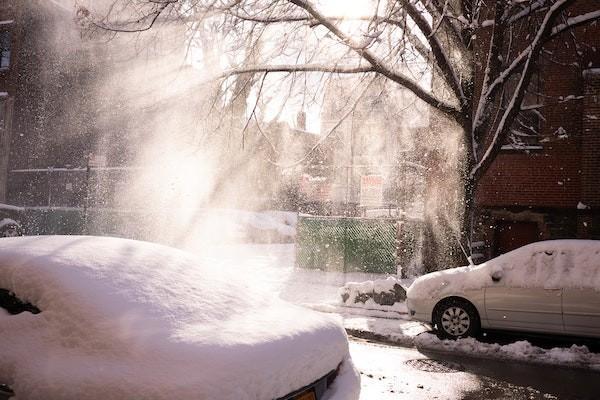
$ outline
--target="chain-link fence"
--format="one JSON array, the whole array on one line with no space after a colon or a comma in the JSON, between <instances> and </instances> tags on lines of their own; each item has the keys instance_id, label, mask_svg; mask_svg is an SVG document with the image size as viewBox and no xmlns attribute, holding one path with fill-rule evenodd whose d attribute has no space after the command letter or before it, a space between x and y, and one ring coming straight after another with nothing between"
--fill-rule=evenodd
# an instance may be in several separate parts
<instances>
[{"instance_id":1,"label":"chain-link fence","mask_svg":"<svg viewBox=\"0 0 600 400\"><path fill-rule=\"evenodd\" d=\"M116 236L142 240L156 240L157 232L152 232L151 227L159 226L160 218L166 219L165 215L150 212L138 211L127 211L106 209L58 208L36 207L24 207L22 213L21 222L27 235L79 235L84 234L106 236Z\"/></svg>"},{"instance_id":2,"label":"chain-link fence","mask_svg":"<svg viewBox=\"0 0 600 400\"><path fill-rule=\"evenodd\" d=\"M297 246L296 265L301 268L346 272L363 272L396 274L397 234L398 221L393 219L354 218L308 216L299 216L297 230Z\"/></svg>"}]
</instances>

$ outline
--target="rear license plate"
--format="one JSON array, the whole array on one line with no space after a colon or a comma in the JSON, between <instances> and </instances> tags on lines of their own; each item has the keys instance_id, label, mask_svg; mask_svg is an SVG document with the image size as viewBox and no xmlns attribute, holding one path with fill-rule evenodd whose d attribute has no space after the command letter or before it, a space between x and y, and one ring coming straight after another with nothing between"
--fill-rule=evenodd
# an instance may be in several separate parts
<instances>
[{"instance_id":1,"label":"rear license plate","mask_svg":"<svg viewBox=\"0 0 600 400\"><path fill-rule=\"evenodd\" d=\"M294 400L316 400L316 397L314 391L311 390L310 392L306 392L295 397Z\"/></svg>"}]
</instances>

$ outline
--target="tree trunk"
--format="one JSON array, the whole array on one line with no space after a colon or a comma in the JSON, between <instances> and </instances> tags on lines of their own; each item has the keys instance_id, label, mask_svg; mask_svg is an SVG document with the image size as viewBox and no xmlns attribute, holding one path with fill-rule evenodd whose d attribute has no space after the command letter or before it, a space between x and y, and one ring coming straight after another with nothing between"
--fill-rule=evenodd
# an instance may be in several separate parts
<instances>
[{"instance_id":1,"label":"tree trunk","mask_svg":"<svg viewBox=\"0 0 600 400\"><path fill-rule=\"evenodd\" d=\"M465 254L467 260L471 265L471 241L473 232L474 220L476 209L475 195L477 182L468 175L464 177L464 212L462 220L461 234L460 243L461 241L462 250Z\"/></svg>"},{"instance_id":2,"label":"tree trunk","mask_svg":"<svg viewBox=\"0 0 600 400\"><path fill-rule=\"evenodd\" d=\"M471 137L470 130L471 126L463 126L466 152L463 164L463 186L464 204L460 234L460 243L462 253L464 254L465 260L471 264L471 239L473 231L475 213L476 209L476 203L475 199L478 176L472 176L472 172L475 165L476 153L476 149L470 145Z\"/></svg>"}]
</instances>

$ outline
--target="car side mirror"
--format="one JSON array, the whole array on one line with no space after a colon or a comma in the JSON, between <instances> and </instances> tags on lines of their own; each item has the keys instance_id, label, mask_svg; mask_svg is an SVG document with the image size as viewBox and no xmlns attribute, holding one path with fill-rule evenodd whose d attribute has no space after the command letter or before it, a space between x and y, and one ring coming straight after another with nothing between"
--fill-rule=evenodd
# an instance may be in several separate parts
<instances>
[{"instance_id":1,"label":"car side mirror","mask_svg":"<svg viewBox=\"0 0 600 400\"><path fill-rule=\"evenodd\" d=\"M503 275L502 271L496 271L492 273L491 277L493 282L498 282L502 279Z\"/></svg>"}]
</instances>

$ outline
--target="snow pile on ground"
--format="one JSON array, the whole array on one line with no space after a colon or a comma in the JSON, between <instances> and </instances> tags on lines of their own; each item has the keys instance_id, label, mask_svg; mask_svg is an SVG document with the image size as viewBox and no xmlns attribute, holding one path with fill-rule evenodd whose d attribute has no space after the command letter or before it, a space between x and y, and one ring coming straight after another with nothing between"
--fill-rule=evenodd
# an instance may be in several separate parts
<instances>
[{"instance_id":1,"label":"snow pile on ground","mask_svg":"<svg viewBox=\"0 0 600 400\"><path fill-rule=\"evenodd\" d=\"M35 305L41 310L41 314L0 315L0 382L10 384L21 399L121 399L144 398L152 399L193 398L222 399L266 399L277 398L306 385L336 368L345 359L343 369L348 391L330 399L358 398L358 380L348 355L348 346L344 329L334 319L287 303L262 293L227 270L200 262L190 254L154 244L114 238L66 237L26 237L0 240L0 286L15 293L20 299Z\"/></svg>"},{"instance_id":2,"label":"snow pile on ground","mask_svg":"<svg viewBox=\"0 0 600 400\"><path fill-rule=\"evenodd\" d=\"M404 346L413 346L416 338L423 333L429 331L429 327L417 321L410 320L406 317L397 319L385 318L369 316L363 316L348 314L341 314L343 317L343 323L346 330L352 336L392 343Z\"/></svg>"},{"instance_id":3,"label":"snow pile on ground","mask_svg":"<svg viewBox=\"0 0 600 400\"><path fill-rule=\"evenodd\" d=\"M14 220L9 218L4 218L0 220L0 229L4 228L6 226L13 225L17 225L18 227L18 223Z\"/></svg>"},{"instance_id":4,"label":"snow pile on ground","mask_svg":"<svg viewBox=\"0 0 600 400\"><path fill-rule=\"evenodd\" d=\"M169 227L178 227L175 233L168 231L164 232L160 231L158 236L151 239L163 243L197 253L208 246L247 243L293 243L296 233L297 214L293 212L275 211L249 211L234 209L201 209L194 212L194 216L191 220L187 217L169 223Z\"/></svg>"},{"instance_id":5,"label":"snow pile on ground","mask_svg":"<svg viewBox=\"0 0 600 400\"><path fill-rule=\"evenodd\" d=\"M403 286L407 283L395 277L391 276L385 279L371 280L360 282L349 282L339 289L342 304L349 307L353 307L364 308L373 310L394 311L406 313L407 311L405 303L406 296L406 292Z\"/></svg>"},{"instance_id":6,"label":"snow pile on ground","mask_svg":"<svg viewBox=\"0 0 600 400\"><path fill-rule=\"evenodd\" d=\"M289 242L296 236L297 213L280 211L250 211L231 209L208 209L203 212L200 231L206 231L208 238L215 236L215 232L219 232L218 237L224 237L234 241L281 242Z\"/></svg>"},{"instance_id":7,"label":"snow pile on ground","mask_svg":"<svg viewBox=\"0 0 600 400\"><path fill-rule=\"evenodd\" d=\"M428 274L416 280L408 290L408 298L425 298L439 296L445 293L460 293L470 289L476 289L494 284L491 276L498 273L501 279L496 285L526 288L530 287L549 288L589 288L600 290L600 269L597 264L600 257L600 241L586 240L553 240L533 243L510 252L477 266L462 267Z\"/></svg>"},{"instance_id":8,"label":"snow pile on ground","mask_svg":"<svg viewBox=\"0 0 600 400\"><path fill-rule=\"evenodd\" d=\"M296 237L297 213L292 212L274 211L253 212L237 210L230 210L232 216L234 216L238 222L259 230L266 231L271 230L275 231L284 236Z\"/></svg>"},{"instance_id":9,"label":"snow pile on ground","mask_svg":"<svg viewBox=\"0 0 600 400\"><path fill-rule=\"evenodd\" d=\"M274 221L275 227L280 233L292 236L296 236L296 227L298 219L298 213L294 212L284 211L266 211L262 212L262 215L268 216Z\"/></svg>"},{"instance_id":10,"label":"snow pile on ground","mask_svg":"<svg viewBox=\"0 0 600 400\"><path fill-rule=\"evenodd\" d=\"M301 303L300 305L319 311L337 314L345 316L355 316L370 317L386 319L403 319L407 318L407 312L403 311L364 308L360 307L352 307L343 305L323 303Z\"/></svg>"},{"instance_id":11,"label":"snow pile on ground","mask_svg":"<svg viewBox=\"0 0 600 400\"><path fill-rule=\"evenodd\" d=\"M441 350L470 356L521 361L572 367L584 367L600 371L600 354L591 352L586 346L573 345L568 348L554 348L547 350L533 345L527 341L519 341L505 345L493 343L482 343L473 338L468 338L456 340L442 340L433 334L425 333L415 337L414 342L418 348Z\"/></svg>"}]
</instances>

